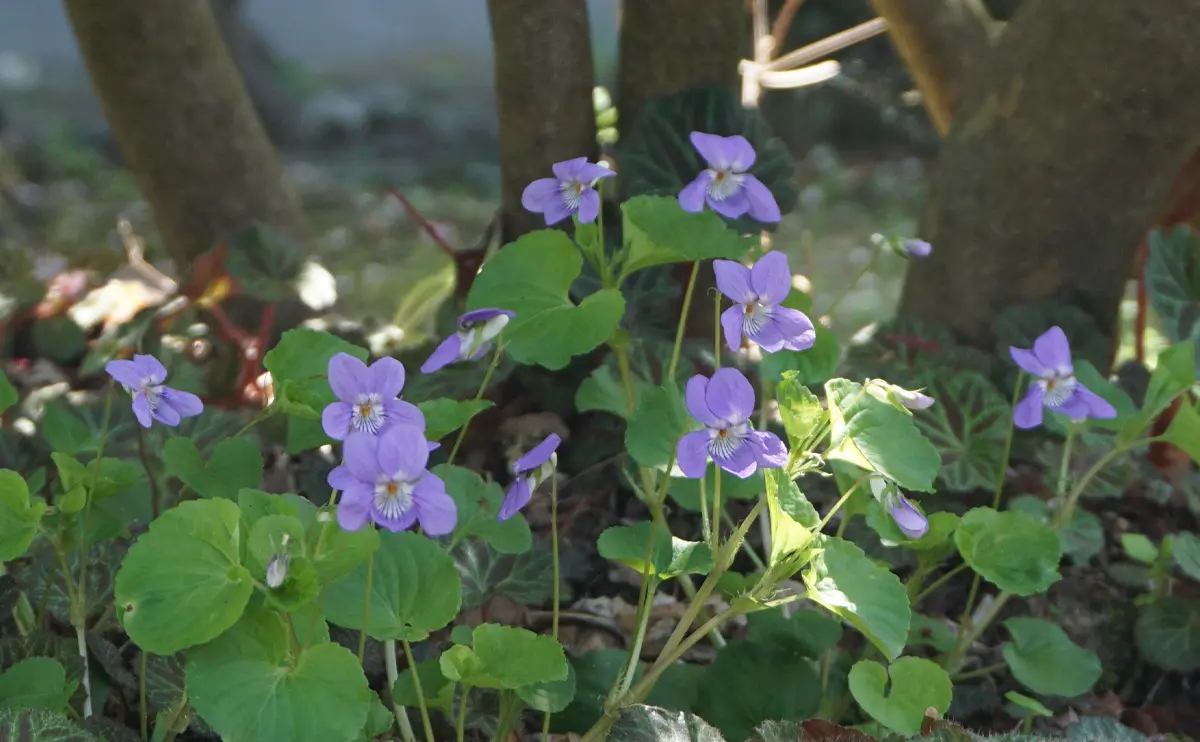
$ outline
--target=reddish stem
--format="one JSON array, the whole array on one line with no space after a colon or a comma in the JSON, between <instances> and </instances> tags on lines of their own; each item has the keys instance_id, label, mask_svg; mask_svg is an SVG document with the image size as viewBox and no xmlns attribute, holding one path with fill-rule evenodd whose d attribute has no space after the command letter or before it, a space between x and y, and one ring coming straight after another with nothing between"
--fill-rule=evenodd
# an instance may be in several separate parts
<instances>
[{"instance_id":1,"label":"reddish stem","mask_svg":"<svg viewBox=\"0 0 1200 742\"><path fill-rule=\"evenodd\" d=\"M417 221L418 223L441 249L451 258L456 259L457 251L444 240L432 224L404 195L394 188L390 188L389 193L401 203L410 217Z\"/></svg>"}]
</instances>

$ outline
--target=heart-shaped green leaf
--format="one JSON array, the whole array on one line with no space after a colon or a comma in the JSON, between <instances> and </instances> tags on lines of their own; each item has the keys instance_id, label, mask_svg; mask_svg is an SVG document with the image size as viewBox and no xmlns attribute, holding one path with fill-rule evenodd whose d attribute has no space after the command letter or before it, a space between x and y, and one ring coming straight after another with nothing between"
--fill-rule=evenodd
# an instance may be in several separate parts
<instances>
[{"instance_id":1,"label":"heart-shaped green leaf","mask_svg":"<svg viewBox=\"0 0 1200 742\"><path fill-rule=\"evenodd\" d=\"M568 673L567 661L561 645L551 637L536 634L528 630L484 623L474 629L472 646L457 645L444 652L440 660L442 671L446 677L472 687L504 689L516 689L536 684L566 680Z\"/></svg>"},{"instance_id":2,"label":"heart-shaped green leaf","mask_svg":"<svg viewBox=\"0 0 1200 742\"><path fill-rule=\"evenodd\" d=\"M949 675L936 663L918 657L901 657L887 668L872 660L860 660L851 668L848 680L850 690L859 706L873 718L895 732L905 735L916 735L920 733L926 709L934 707L940 715L948 711L953 695L953 688Z\"/></svg>"},{"instance_id":3,"label":"heart-shaped green leaf","mask_svg":"<svg viewBox=\"0 0 1200 742\"><path fill-rule=\"evenodd\" d=\"M426 420L426 439L433 441L437 441L462 427L478 414L494 405L491 401L483 399L462 400L462 401L443 398L425 401L418 405Z\"/></svg>"},{"instance_id":4,"label":"heart-shaped green leaf","mask_svg":"<svg viewBox=\"0 0 1200 742\"><path fill-rule=\"evenodd\" d=\"M804 576L808 597L844 618L857 628L890 659L896 658L903 650L908 634L911 612L905 588L896 575L873 561L856 544L834 537L821 537L819 545L820 549Z\"/></svg>"},{"instance_id":5,"label":"heart-shaped green leaf","mask_svg":"<svg viewBox=\"0 0 1200 742\"><path fill-rule=\"evenodd\" d=\"M682 210L675 196L634 196L623 204L625 251L621 271L625 275L644 268L671 263L718 259L739 260L757 241L727 228L722 218L714 212L689 213Z\"/></svg>"},{"instance_id":6,"label":"heart-shaped green leaf","mask_svg":"<svg viewBox=\"0 0 1200 742\"><path fill-rule=\"evenodd\" d=\"M1003 622L1013 641L1003 647L1004 659L1018 681L1036 693L1074 698L1088 692L1100 677L1102 669L1099 657L1092 651L1076 645L1057 624L1034 618L1013 618Z\"/></svg>"},{"instance_id":7,"label":"heart-shaped green leaf","mask_svg":"<svg viewBox=\"0 0 1200 742\"><path fill-rule=\"evenodd\" d=\"M37 534L42 517L47 507L45 501L37 497L31 498L26 482L17 472L7 469L0 469L0 562L8 561L22 555L28 548Z\"/></svg>"},{"instance_id":8,"label":"heart-shaped green leaf","mask_svg":"<svg viewBox=\"0 0 1200 742\"><path fill-rule=\"evenodd\" d=\"M239 491L244 488L253 488L259 485L263 472L262 455L257 445L248 439L243 437L225 439L216 444L207 464L202 458L194 443L188 438L174 437L169 439L162 449L162 460L168 473L177 477L203 497L217 497L236 500Z\"/></svg>"},{"instance_id":9,"label":"heart-shaped green leaf","mask_svg":"<svg viewBox=\"0 0 1200 742\"><path fill-rule=\"evenodd\" d=\"M1002 589L1023 596L1031 595L1043 592L1059 579L1058 566L1061 559L1061 541L1059 535L1051 528L1023 512L1013 510L1002 512L983 507L973 509L964 515L955 534L955 541L965 562L982 577Z\"/></svg>"},{"instance_id":10,"label":"heart-shaped green leaf","mask_svg":"<svg viewBox=\"0 0 1200 742\"><path fill-rule=\"evenodd\" d=\"M844 461L869 471L875 471L892 480L903 489L930 492L941 463L937 450L922 434L909 415L865 392L862 385L842 379L833 379L825 385L831 419L831 442L826 458Z\"/></svg>"},{"instance_id":11,"label":"heart-shaped green leaf","mask_svg":"<svg viewBox=\"0 0 1200 742\"><path fill-rule=\"evenodd\" d=\"M705 543L688 541L672 536L665 527L655 525L647 520L630 526L612 526L602 532L597 542L598 553L604 558L622 563L640 573L666 579L683 574L706 573L713 568L713 559L710 547Z\"/></svg>"}]
</instances>

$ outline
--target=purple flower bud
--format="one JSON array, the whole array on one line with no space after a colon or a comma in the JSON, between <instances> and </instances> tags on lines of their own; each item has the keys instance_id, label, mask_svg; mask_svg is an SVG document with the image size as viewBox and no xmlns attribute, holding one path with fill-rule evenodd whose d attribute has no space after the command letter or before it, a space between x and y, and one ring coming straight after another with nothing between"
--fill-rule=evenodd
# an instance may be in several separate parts
<instances>
[{"instance_id":1,"label":"purple flower bud","mask_svg":"<svg viewBox=\"0 0 1200 742\"><path fill-rule=\"evenodd\" d=\"M1043 420L1043 407L1064 414L1075 420L1114 418L1117 412L1111 404L1084 386L1075 378L1069 342L1062 329L1055 325L1036 339L1031 350L1010 347L1010 354L1018 366L1035 378L1025 397L1014 409L1013 420L1016 427L1026 429L1037 427Z\"/></svg>"},{"instance_id":2,"label":"purple flower bud","mask_svg":"<svg viewBox=\"0 0 1200 742\"><path fill-rule=\"evenodd\" d=\"M145 428L150 428L154 419L168 426L177 426L183 418L199 415L203 410L203 404L196 395L166 386L167 371L159 361L150 355L135 355L132 360L112 360L105 365L106 372L133 395L132 408L139 423Z\"/></svg>"},{"instance_id":3,"label":"purple flower bud","mask_svg":"<svg viewBox=\"0 0 1200 742\"><path fill-rule=\"evenodd\" d=\"M269 588L276 589L280 587L286 579L290 558L287 553L280 553L273 557L268 565L266 576L266 583Z\"/></svg>"},{"instance_id":4,"label":"purple flower bud","mask_svg":"<svg viewBox=\"0 0 1200 742\"><path fill-rule=\"evenodd\" d=\"M932 251L932 247L929 242L919 239L911 238L904 241L902 249L902 253L908 257L919 258L924 258L929 256Z\"/></svg>"},{"instance_id":5,"label":"purple flower bud","mask_svg":"<svg viewBox=\"0 0 1200 742\"><path fill-rule=\"evenodd\" d=\"M435 350L421 367L422 373L432 373L452 363L480 359L491 349L493 341L516 314L502 309L486 308L470 311L460 316L457 323L458 327L456 333L446 338Z\"/></svg>"},{"instance_id":6,"label":"purple flower bud","mask_svg":"<svg viewBox=\"0 0 1200 742\"><path fill-rule=\"evenodd\" d=\"M870 481L872 492L880 504L889 514L901 532L909 539L919 539L927 533L929 525L927 519L900 491L895 483L880 475L872 475Z\"/></svg>"},{"instance_id":7,"label":"purple flower bud","mask_svg":"<svg viewBox=\"0 0 1200 742\"><path fill-rule=\"evenodd\" d=\"M553 476L557 463L556 451L561 443L561 437L556 434L550 434L540 443L517 460L513 465L513 471L516 477L507 492L497 515L497 521L504 521L512 517L530 501L533 493L541 483Z\"/></svg>"}]
</instances>

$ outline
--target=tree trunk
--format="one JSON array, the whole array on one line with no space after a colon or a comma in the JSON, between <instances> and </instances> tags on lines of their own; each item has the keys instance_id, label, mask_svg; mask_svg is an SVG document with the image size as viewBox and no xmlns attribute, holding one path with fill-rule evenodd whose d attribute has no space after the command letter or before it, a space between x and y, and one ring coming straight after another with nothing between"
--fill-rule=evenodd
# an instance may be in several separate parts
<instances>
[{"instance_id":1,"label":"tree trunk","mask_svg":"<svg viewBox=\"0 0 1200 742\"><path fill-rule=\"evenodd\" d=\"M944 145L920 232L936 246L932 257L912 264L901 301L901 312L951 326L968 344L990 346L994 317L1007 306L1045 299L1067 300L1090 312L1105 333L1114 329L1119 303L1137 245L1164 201L1176 172L1197 144L1200 104L1197 85L1187 71L1200 64L1200 0L1126 0L1098 3L1077 0L1025 0L992 49L972 73L962 106Z\"/></svg>"},{"instance_id":2,"label":"tree trunk","mask_svg":"<svg viewBox=\"0 0 1200 742\"><path fill-rule=\"evenodd\" d=\"M621 8L620 37L616 98L619 131L623 136L631 130L645 105L652 100L694 86L708 84L725 85L736 91L740 88L738 65L749 45L748 15L745 0L623 0Z\"/></svg>"},{"instance_id":3,"label":"tree trunk","mask_svg":"<svg viewBox=\"0 0 1200 742\"><path fill-rule=\"evenodd\" d=\"M301 241L309 235L294 197L284 182L283 171L221 38L208 0L176 0L146 3L141 0L66 0L66 7L84 59L123 156L150 205L170 256L181 269L206 250L257 220Z\"/></svg>"},{"instance_id":4,"label":"tree trunk","mask_svg":"<svg viewBox=\"0 0 1200 742\"><path fill-rule=\"evenodd\" d=\"M592 95L594 76L586 0L487 0L495 57L495 84L499 122L502 195L501 238L506 243L531 230L545 227L541 214L528 213L521 205L521 195L528 182L551 175L551 164L584 155L595 161L598 149Z\"/></svg>"}]
</instances>

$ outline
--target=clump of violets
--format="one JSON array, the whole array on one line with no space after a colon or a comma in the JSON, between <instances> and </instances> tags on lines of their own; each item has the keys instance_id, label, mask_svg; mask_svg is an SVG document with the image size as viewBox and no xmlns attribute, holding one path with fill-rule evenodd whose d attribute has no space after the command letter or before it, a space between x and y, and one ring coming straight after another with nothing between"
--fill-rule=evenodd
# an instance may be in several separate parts
<instances>
[{"instance_id":1,"label":"clump of violets","mask_svg":"<svg viewBox=\"0 0 1200 742\"><path fill-rule=\"evenodd\" d=\"M910 539L918 539L925 535L929 527L928 520L900 491L896 484L883 476L874 475L870 476L870 485L873 495L883 508L887 511L902 533Z\"/></svg>"},{"instance_id":2,"label":"clump of violets","mask_svg":"<svg viewBox=\"0 0 1200 742\"><path fill-rule=\"evenodd\" d=\"M132 360L112 360L105 365L106 372L132 394L132 409L140 425L145 428L150 428L154 419L168 426L177 426L182 419L199 415L203 410L203 404L196 395L166 386L167 371L160 361L149 355L135 355Z\"/></svg>"},{"instance_id":3,"label":"clump of violets","mask_svg":"<svg viewBox=\"0 0 1200 742\"><path fill-rule=\"evenodd\" d=\"M772 250L762 257L750 269L732 260L715 260L713 264L718 289L736 304L722 313L721 324L727 345L735 353L743 346L743 338L757 343L764 352L775 352L784 349L799 351L812 347L816 337L814 325L802 311L780 305L792 289L792 275L785 254Z\"/></svg>"},{"instance_id":4,"label":"clump of violets","mask_svg":"<svg viewBox=\"0 0 1200 742\"><path fill-rule=\"evenodd\" d=\"M426 470L429 451L422 429L406 424L396 424L377 436L361 432L353 432L345 439L342 464L330 471L327 480L331 487L342 492L336 511L339 524L346 531L360 531L369 521L393 532L407 530L417 523L432 537L452 533L457 521L456 504L447 493L443 480Z\"/></svg>"},{"instance_id":5,"label":"clump of violets","mask_svg":"<svg viewBox=\"0 0 1200 742\"><path fill-rule=\"evenodd\" d=\"M434 351L421 367L422 373L429 374L453 363L480 359L492 348L492 342L516 314L510 311L491 308L485 308L467 312L458 318L456 332L445 339Z\"/></svg>"},{"instance_id":6,"label":"clump of violets","mask_svg":"<svg viewBox=\"0 0 1200 742\"><path fill-rule=\"evenodd\" d=\"M357 358L346 353L337 353L328 362L328 381L338 400L326 406L322 414L322 425L326 435L335 440L343 440L353 433L359 432L377 436L393 425L402 424L413 426L423 431L425 427L425 418L416 406L398 399L406 379L405 369L399 361L390 357L381 358L368 366Z\"/></svg>"},{"instance_id":7,"label":"clump of violets","mask_svg":"<svg viewBox=\"0 0 1200 742\"><path fill-rule=\"evenodd\" d=\"M692 132L689 137L693 145L709 166L678 194L678 200L682 209L693 213L702 211L706 204L720 215L733 219L748 215L759 222L774 223L781 221L781 213L774 196L764 184L748 172L756 160L756 153L752 145L740 135L726 137L700 132Z\"/></svg>"},{"instance_id":8,"label":"clump of violets","mask_svg":"<svg viewBox=\"0 0 1200 742\"><path fill-rule=\"evenodd\" d=\"M1116 417L1116 410L1112 405L1087 388L1075 378L1069 341L1061 328L1054 326L1036 339L1032 349L1010 348L1010 354L1018 366L1034 378L1026 395L1014 409L1013 420L1016 427L1024 429L1035 428L1043 422L1043 407L1065 415L1076 421Z\"/></svg>"},{"instance_id":9,"label":"clump of violets","mask_svg":"<svg viewBox=\"0 0 1200 742\"><path fill-rule=\"evenodd\" d=\"M595 186L598 181L616 175L613 171L602 165L589 162L585 156L552 164L553 177L534 180L522 192L522 206L529 211L543 214L547 225L553 225L576 214L581 223L589 223L596 220L600 210L601 200Z\"/></svg>"},{"instance_id":10,"label":"clump of violets","mask_svg":"<svg viewBox=\"0 0 1200 742\"><path fill-rule=\"evenodd\" d=\"M561 443L561 438L556 434L550 434L539 444L519 458L512 466L515 479L506 493L497 516L497 521L506 521L527 505L537 487L553 475L557 462L556 450Z\"/></svg>"},{"instance_id":11,"label":"clump of violets","mask_svg":"<svg viewBox=\"0 0 1200 742\"><path fill-rule=\"evenodd\" d=\"M786 465L788 454L782 441L774 433L754 430L750 422L755 408L755 395L751 384L741 372L734 368L724 368L716 371L711 378L700 375L693 376L688 382L685 395L688 412L705 427L685 435L678 442L676 459L681 472L688 478L703 478L710 458L721 468L741 478L749 477L759 468L778 468Z\"/></svg>"}]
</instances>

